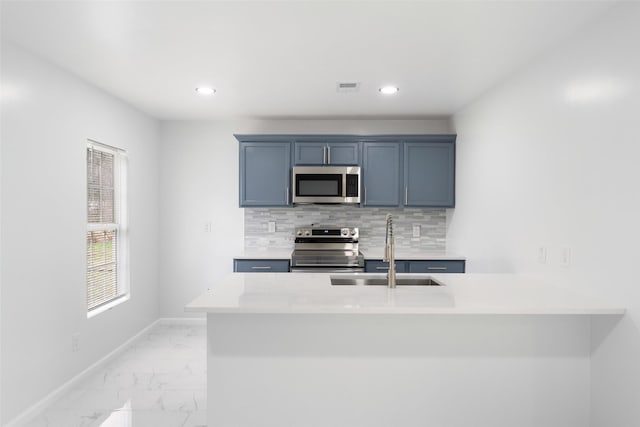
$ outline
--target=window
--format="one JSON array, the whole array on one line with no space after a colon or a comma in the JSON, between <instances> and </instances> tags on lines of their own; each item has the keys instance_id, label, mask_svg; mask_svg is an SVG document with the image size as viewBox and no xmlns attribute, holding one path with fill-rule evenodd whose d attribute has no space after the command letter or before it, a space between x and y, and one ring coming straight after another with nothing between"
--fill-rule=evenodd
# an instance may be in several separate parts
<instances>
[{"instance_id":1,"label":"window","mask_svg":"<svg viewBox=\"0 0 640 427\"><path fill-rule=\"evenodd\" d=\"M129 294L128 281L127 242L128 238L126 207L126 153L122 150L89 141L87 148L87 224L86 242L87 248L87 307L89 316L105 310L127 299Z\"/></svg>"}]
</instances>

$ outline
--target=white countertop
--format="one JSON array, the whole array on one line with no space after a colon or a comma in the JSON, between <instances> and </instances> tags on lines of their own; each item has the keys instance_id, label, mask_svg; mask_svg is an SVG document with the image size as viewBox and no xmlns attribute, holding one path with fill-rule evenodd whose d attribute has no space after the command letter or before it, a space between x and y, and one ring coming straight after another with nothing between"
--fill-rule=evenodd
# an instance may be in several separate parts
<instances>
[{"instance_id":1,"label":"white countertop","mask_svg":"<svg viewBox=\"0 0 640 427\"><path fill-rule=\"evenodd\" d=\"M425 252L423 253L409 253L396 249L395 254L395 259L398 260L466 260L466 257L454 254L438 252L434 253ZM377 251L366 250L368 251L363 252L365 259L373 259L371 260L383 259L385 250L381 249Z\"/></svg>"},{"instance_id":2,"label":"white countertop","mask_svg":"<svg viewBox=\"0 0 640 427\"><path fill-rule=\"evenodd\" d=\"M191 312L224 313L307 313L324 314L328 313L433 314L539 314L596 315L609 314L622 315L625 311L623 307L609 305L596 299L545 283L537 279L509 274L442 274L438 275L398 274L398 277L432 277L446 286L407 286L391 289L381 286L331 286L330 273L232 273L215 284L211 290L203 294L187 305L184 310ZM357 275L384 277L384 274L361 273Z\"/></svg>"},{"instance_id":3,"label":"white countertop","mask_svg":"<svg viewBox=\"0 0 640 427\"><path fill-rule=\"evenodd\" d=\"M406 253L396 249L395 258L399 260L466 260L464 256L440 252L436 253ZM262 259L266 260L271 259L291 259L292 250L275 250L273 251L248 251L234 256L234 259ZM383 258L383 251L382 249L378 251L364 251L363 254L366 259L373 259L375 260Z\"/></svg>"},{"instance_id":4,"label":"white countertop","mask_svg":"<svg viewBox=\"0 0 640 427\"><path fill-rule=\"evenodd\" d=\"M277 249L279 250L267 251L247 251L237 255L234 255L233 259L246 259L283 260L290 260L292 254L292 250L287 250Z\"/></svg>"}]
</instances>

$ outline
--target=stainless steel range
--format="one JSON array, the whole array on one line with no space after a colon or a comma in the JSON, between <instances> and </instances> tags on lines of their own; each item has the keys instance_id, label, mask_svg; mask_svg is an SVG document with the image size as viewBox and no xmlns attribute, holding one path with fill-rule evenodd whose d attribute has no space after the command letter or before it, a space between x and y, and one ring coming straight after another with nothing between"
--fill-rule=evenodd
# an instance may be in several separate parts
<instances>
[{"instance_id":1,"label":"stainless steel range","mask_svg":"<svg viewBox=\"0 0 640 427\"><path fill-rule=\"evenodd\" d=\"M299 227L295 229L295 241L291 267L291 272L364 272L364 257L359 251L359 228L328 226L311 226L309 227Z\"/></svg>"}]
</instances>

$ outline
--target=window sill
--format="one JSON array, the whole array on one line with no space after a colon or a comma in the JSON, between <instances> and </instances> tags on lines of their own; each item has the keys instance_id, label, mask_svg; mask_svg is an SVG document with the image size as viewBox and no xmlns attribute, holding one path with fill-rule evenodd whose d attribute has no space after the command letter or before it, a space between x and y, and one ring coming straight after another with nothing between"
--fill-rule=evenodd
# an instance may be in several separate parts
<instances>
[{"instance_id":1,"label":"window sill","mask_svg":"<svg viewBox=\"0 0 640 427\"><path fill-rule=\"evenodd\" d=\"M113 300L106 304L100 306L88 311L87 316L88 319L113 308L118 305L122 304L130 299L130 295L128 293Z\"/></svg>"}]
</instances>

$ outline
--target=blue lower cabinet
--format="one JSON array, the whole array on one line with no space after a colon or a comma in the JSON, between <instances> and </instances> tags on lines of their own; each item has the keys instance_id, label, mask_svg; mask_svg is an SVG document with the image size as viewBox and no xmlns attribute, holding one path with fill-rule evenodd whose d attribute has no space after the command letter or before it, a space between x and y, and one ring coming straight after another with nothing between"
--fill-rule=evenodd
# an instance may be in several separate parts
<instances>
[{"instance_id":1,"label":"blue lower cabinet","mask_svg":"<svg viewBox=\"0 0 640 427\"><path fill-rule=\"evenodd\" d=\"M465 273L465 260L396 260L396 273ZM388 272L388 263L380 260L365 260L365 272L376 273Z\"/></svg>"},{"instance_id":2,"label":"blue lower cabinet","mask_svg":"<svg viewBox=\"0 0 640 427\"><path fill-rule=\"evenodd\" d=\"M234 259L234 272L243 272L247 273L256 272L290 272L290 262L288 259L284 260L262 259Z\"/></svg>"},{"instance_id":3,"label":"blue lower cabinet","mask_svg":"<svg viewBox=\"0 0 640 427\"><path fill-rule=\"evenodd\" d=\"M409 264L409 273L465 273L465 260L429 260L427 261L411 261Z\"/></svg>"},{"instance_id":4,"label":"blue lower cabinet","mask_svg":"<svg viewBox=\"0 0 640 427\"><path fill-rule=\"evenodd\" d=\"M365 260L365 272L378 273L384 273L388 272L389 268L389 263L379 260ZM397 273L403 273L407 272L407 261L396 261L395 264Z\"/></svg>"}]
</instances>

